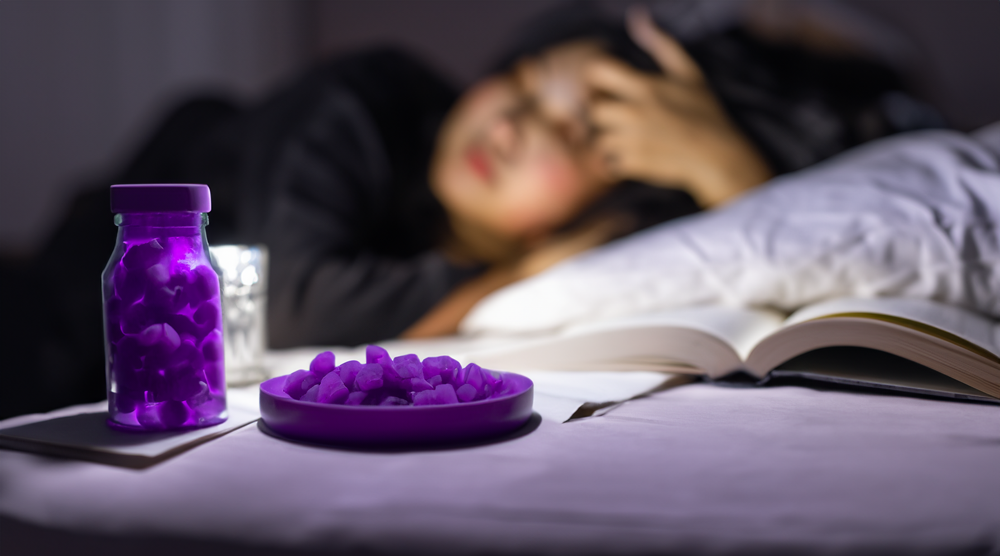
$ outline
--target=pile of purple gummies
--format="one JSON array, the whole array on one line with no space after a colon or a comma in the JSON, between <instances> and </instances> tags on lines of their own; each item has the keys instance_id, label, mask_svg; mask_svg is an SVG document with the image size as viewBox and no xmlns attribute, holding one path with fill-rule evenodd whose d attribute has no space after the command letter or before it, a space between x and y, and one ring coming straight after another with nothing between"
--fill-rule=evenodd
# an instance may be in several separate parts
<instances>
[{"instance_id":1,"label":"pile of purple gummies","mask_svg":"<svg viewBox=\"0 0 1000 556\"><path fill-rule=\"evenodd\" d=\"M105 272L104 295L109 363L109 404L112 422L128 427L153 430L203 426L224 421L226 416L223 340L218 276L209 263L200 235L125 241L125 255Z\"/></svg>"},{"instance_id":2,"label":"pile of purple gummies","mask_svg":"<svg viewBox=\"0 0 1000 556\"><path fill-rule=\"evenodd\" d=\"M463 368L455 359L447 356L430 357L420 360L414 353L390 358L386 350L376 345L369 345L366 350L366 363L350 360L336 367L333 352L324 352L314 358L308 370L299 370L287 376L283 391L296 400L329 404L352 405L408 406L457 404L489 399L505 393L503 375L471 363Z\"/></svg>"}]
</instances>

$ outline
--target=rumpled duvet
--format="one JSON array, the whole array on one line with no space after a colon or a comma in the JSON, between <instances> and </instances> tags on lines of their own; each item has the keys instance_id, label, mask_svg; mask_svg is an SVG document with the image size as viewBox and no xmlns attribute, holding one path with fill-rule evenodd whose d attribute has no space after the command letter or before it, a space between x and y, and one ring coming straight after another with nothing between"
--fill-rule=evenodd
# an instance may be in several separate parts
<instances>
[{"instance_id":1,"label":"rumpled duvet","mask_svg":"<svg viewBox=\"0 0 1000 556\"><path fill-rule=\"evenodd\" d=\"M873 142L810 168L774 179L721 209L668 222L568 260L539 275L502 289L482 300L463 321L461 330L468 333L527 333L549 331L572 324L685 306L711 304L773 308L788 312L814 302L837 297L901 297L930 299L969 308L1000 319L1000 126L998 122L970 134L944 130L913 132Z\"/></svg>"}]
</instances>

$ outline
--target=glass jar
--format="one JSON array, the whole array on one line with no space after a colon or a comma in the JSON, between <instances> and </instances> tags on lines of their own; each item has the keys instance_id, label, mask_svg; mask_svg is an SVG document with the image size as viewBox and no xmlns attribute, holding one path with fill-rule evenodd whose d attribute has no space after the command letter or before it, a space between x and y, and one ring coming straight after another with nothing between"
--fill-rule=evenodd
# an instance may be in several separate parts
<instances>
[{"instance_id":1,"label":"glass jar","mask_svg":"<svg viewBox=\"0 0 1000 556\"><path fill-rule=\"evenodd\" d=\"M114 251L102 275L106 365L110 426L132 430L167 430L211 426L227 419L220 283L220 276L210 260L205 230L211 205L209 188L199 184L132 184L111 186L111 208L119 229Z\"/></svg>"}]
</instances>

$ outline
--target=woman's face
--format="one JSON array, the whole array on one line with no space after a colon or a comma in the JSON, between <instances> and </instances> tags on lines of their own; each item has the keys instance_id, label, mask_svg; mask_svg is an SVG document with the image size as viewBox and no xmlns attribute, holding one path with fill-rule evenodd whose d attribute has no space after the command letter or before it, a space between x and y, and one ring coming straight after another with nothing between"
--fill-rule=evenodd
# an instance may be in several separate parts
<instances>
[{"instance_id":1,"label":"woman's face","mask_svg":"<svg viewBox=\"0 0 1000 556\"><path fill-rule=\"evenodd\" d=\"M574 107L572 90L579 57L569 56L577 66L561 62L563 49L578 48L571 44L546 52L543 56L520 63L515 71L485 79L466 92L449 114L439 134L431 169L432 189L451 217L481 227L491 233L512 240L524 240L543 236L566 223L610 186L611 182L601 170L600 162L587 147L586 127L580 118L584 107Z\"/></svg>"}]
</instances>

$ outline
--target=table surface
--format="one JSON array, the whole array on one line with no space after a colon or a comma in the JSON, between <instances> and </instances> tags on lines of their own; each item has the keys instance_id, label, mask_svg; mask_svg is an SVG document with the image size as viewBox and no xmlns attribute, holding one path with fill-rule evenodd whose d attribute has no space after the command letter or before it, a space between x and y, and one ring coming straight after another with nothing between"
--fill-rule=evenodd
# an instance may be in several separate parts
<instances>
[{"instance_id":1,"label":"table surface","mask_svg":"<svg viewBox=\"0 0 1000 556\"><path fill-rule=\"evenodd\" d=\"M253 424L143 471L0 450L0 516L54 530L113 536L201 539L242 545L352 552L464 554L469 552L565 554L701 553L883 553L1000 553L1000 408L990 405L791 386L749 389L693 383L629 402L603 416L561 423L543 419L530 432L502 442L461 448L402 452L352 451L296 444L270 437Z\"/></svg>"}]
</instances>

